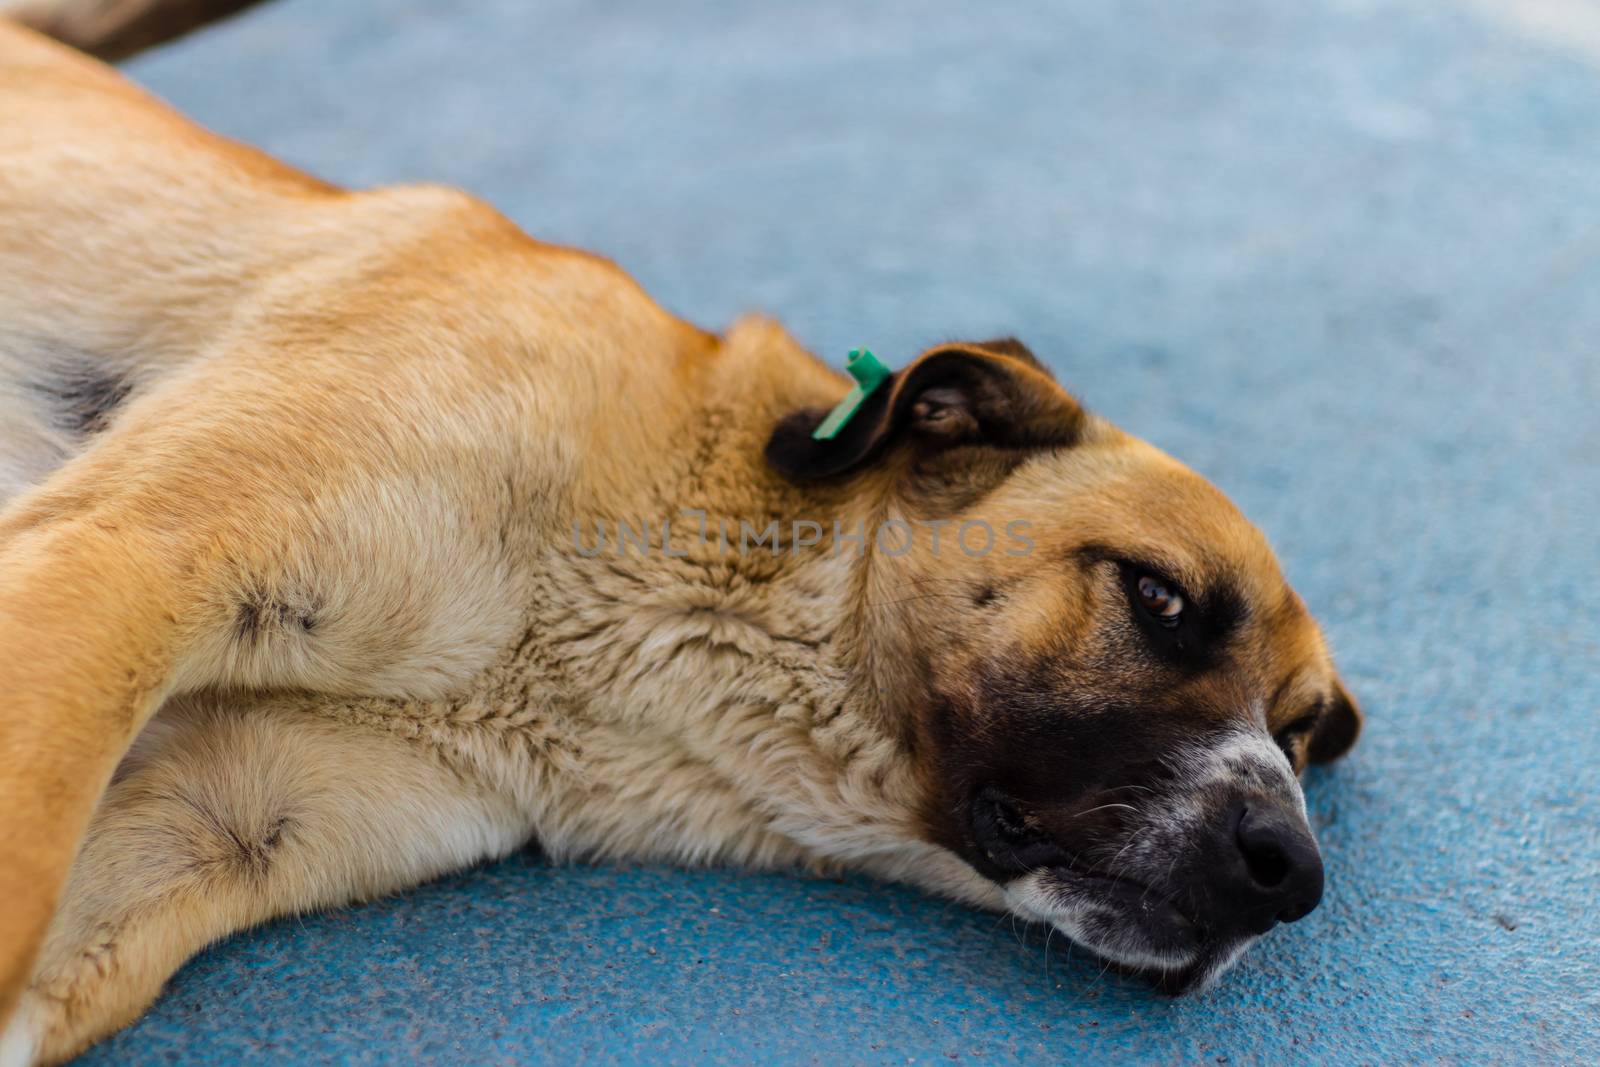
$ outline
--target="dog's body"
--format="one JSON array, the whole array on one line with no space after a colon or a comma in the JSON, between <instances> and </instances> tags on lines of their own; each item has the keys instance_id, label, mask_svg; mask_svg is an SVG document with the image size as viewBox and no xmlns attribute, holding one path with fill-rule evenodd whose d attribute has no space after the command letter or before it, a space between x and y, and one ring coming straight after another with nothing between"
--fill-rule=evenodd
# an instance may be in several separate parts
<instances>
[{"instance_id":1,"label":"dog's body","mask_svg":"<svg viewBox=\"0 0 1600 1067\"><path fill-rule=\"evenodd\" d=\"M1054 882L1072 863L1027 857L1052 819L1113 834L1093 815L1113 789L1184 790L1139 831L1070 854L1163 865L1226 783L1292 813L1299 802L1292 769L1347 749L1359 723L1311 623L1256 533L1198 476L1080 410L1014 342L939 349L905 373L832 444L806 432L848 384L764 320L715 337L669 316L607 261L535 242L471 197L431 186L346 194L193 127L93 60L0 22L0 694L0 899L0 1021L14 1009L0 1064L60 1059L137 1016L185 958L216 937L272 916L386 893L534 841L555 856L849 867L1050 922L1122 961L1205 980L1259 933L1132 935ZM1223 668L1182 629L1167 665L1138 661L1115 570L1130 558L1166 560L1231 649ZM1116 764L1165 767L1155 784L1108 784L1103 741L1059 740L1071 801L1042 779L1041 700L1058 692L1064 719L1095 722L1159 684L1183 698L1115 740ZM932 521L1006 529L1023 518L1030 552L874 551L874 528ZM776 522L783 550L727 543ZM1273 920L1302 907L1273 898ZM867 552L837 534L863 529Z\"/></svg>"}]
</instances>

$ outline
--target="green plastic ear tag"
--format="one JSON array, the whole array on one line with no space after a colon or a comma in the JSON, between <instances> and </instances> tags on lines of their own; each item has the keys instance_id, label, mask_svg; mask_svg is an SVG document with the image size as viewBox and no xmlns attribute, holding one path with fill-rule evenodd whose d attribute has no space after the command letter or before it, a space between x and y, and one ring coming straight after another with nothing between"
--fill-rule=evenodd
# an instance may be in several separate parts
<instances>
[{"instance_id":1,"label":"green plastic ear tag","mask_svg":"<svg viewBox=\"0 0 1600 1067\"><path fill-rule=\"evenodd\" d=\"M892 372L868 349L854 349L849 353L846 368L849 374L856 380L856 384L846 396L827 416L813 432L812 437L816 440L829 440L835 437L848 423L866 399L892 376Z\"/></svg>"}]
</instances>

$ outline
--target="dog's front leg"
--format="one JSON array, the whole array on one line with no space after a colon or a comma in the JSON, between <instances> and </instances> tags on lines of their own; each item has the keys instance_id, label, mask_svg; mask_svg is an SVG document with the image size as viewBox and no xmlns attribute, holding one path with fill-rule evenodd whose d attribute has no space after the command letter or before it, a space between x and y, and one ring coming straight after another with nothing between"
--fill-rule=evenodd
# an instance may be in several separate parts
<instances>
[{"instance_id":1,"label":"dog's front leg","mask_svg":"<svg viewBox=\"0 0 1600 1067\"><path fill-rule=\"evenodd\" d=\"M425 698L439 696L481 669L511 636L523 613L510 556L518 545L511 517L522 513L477 436L393 433L393 426L413 423L405 381L338 378L336 364L279 356L272 375L221 358L145 397L87 451L0 514L0 1020L13 1010L87 823L119 759L162 701L173 693L215 686L317 690L338 694Z\"/></svg>"},{"instance_id":2,"label":"dog's front leg","mask_svg":"<svg viewBox=\"0 0 1600 1067\"><path fill-rule=\"evenodd\" d=\"M0 557L0 868L0 1018L14 1005L88 819L119 758L171 686L182 562L157 543L122 533L113 512L44 522L13 536Z\"/></svg>"}]
</instances>

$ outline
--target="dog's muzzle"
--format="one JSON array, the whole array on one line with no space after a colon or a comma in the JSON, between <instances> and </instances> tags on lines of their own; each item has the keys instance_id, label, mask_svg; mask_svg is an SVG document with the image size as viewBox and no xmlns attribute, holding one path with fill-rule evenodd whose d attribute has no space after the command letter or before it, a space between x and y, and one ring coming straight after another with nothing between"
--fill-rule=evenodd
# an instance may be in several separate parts
<instances>
[{"instance_id":1,"label":"dog's muzzle","mask_svg":"<svg viewBox=\"0 0 1600 1067\"><path fill-rule=\"evenodd\" d=\"M1278 924L1301 920L1320 903L1325 880L1321 855L1306 816L1302 794L1285 757L1268 740L1239 735L1175 761L1182 768L1157 785L1114 787L1106 792L1118 800L1053 819L1023 819L992 791L980 792L973 802L973 833L981 849L1010 871L998 878L1013 909L1030 918L1047 922L1111 961L1145 973L1173 993L1205 985L1233 963L1248 945ZM1040 836L1041 823L1057 831Z\"/></svg>"}]
</instances>

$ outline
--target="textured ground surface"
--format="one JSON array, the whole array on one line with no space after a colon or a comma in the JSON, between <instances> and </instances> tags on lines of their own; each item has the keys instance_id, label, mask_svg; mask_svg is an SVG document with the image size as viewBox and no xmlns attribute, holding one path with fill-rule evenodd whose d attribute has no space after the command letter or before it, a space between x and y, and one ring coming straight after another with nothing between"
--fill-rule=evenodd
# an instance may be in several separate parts
<instances>
[{"instance_id":1,"label":"textured ground surface","mask_svg":"<svg viewBox=\"0 0 1600 1067\"><path fill-rule=\"evenodd\" d=\"M654 870L555 869L521 858L356 911L281 923L219 946L183 971L152 1016L90 1057L95 1064L230 1063L242 1056L307 1063L1077 1062L1502 1060L1600 1062L1600 839L1600 427L1600 52L1597 20L1567 0L1460 4L1247 0L993 7L988 4L653 2L288 0L134 64L134 75L211 125L347 184L438 178L481 192L536 234L609 252L674 309L713 326L751 307L778 313L815 349L836 356L863 340L897 361L938 338L1016 331L1095 407L1213 476L1266 528L1329 634L1371 727L1353 758L1307 783L1331 871L1325 907L1268 939L1219 989L1194 1000L1162 1001L1037 934L908 892L869 884Z\"/></svg>"}]
</instances>

